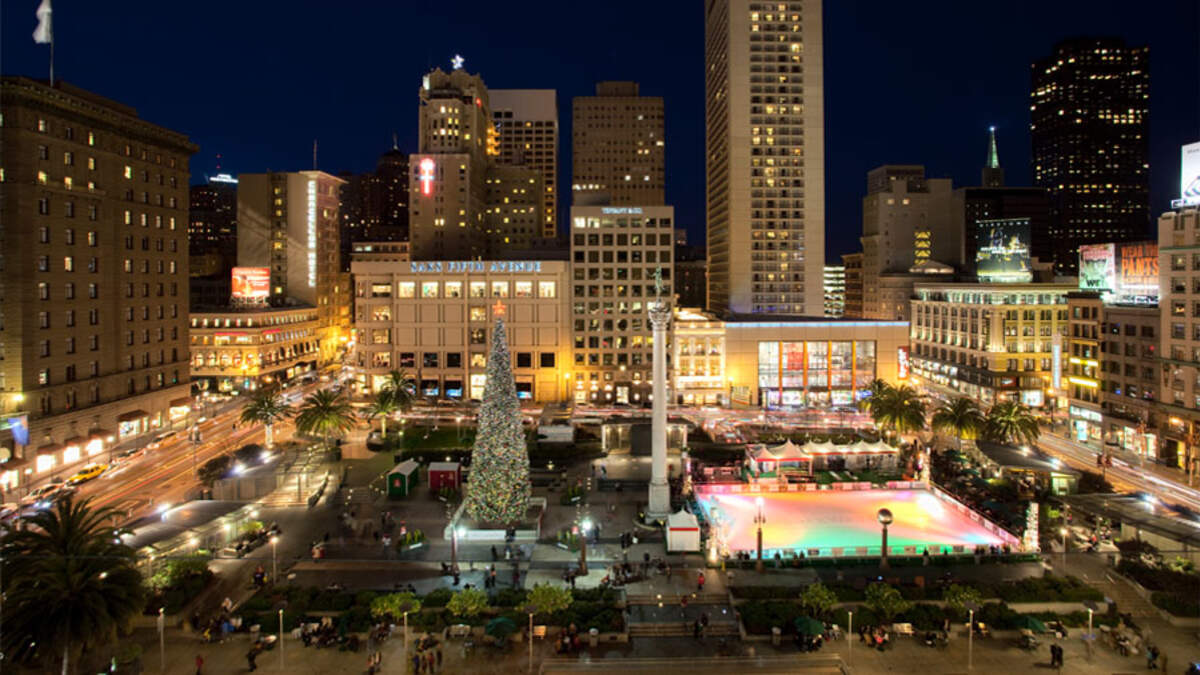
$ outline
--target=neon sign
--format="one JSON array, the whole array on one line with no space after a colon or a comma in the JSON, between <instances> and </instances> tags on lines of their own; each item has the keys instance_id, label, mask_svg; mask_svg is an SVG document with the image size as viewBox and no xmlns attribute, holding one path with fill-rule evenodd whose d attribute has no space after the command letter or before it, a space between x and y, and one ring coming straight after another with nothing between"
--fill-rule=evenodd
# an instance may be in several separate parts
<instances>
[{"instance_id":1,"label":"neon sign","mask_svg":"<svg viewBox=\"0 0 1200 675\"><path fill-rule=\"evenodd\" d=\"M308 268L307 281L310 288L316 287L317 273L316 269L317 265L317 181L309 180L307 186L307 210L306 215L307 237L307 258Z\"/></svg>"},{"instance_id":2,"label":"neon sign","mask_svg":"<svg viewBox=\"0 0 1200 675\"><path fill-rule=\"evenodd\" d=\"M907 380L910 370L909 349L906 345L897 348L897 378L900 380Z\"/></svg>"},{"instance_id":3,"label":"neon sign","mask_svg":"<svg viewBox=\"0 0 1200 675\"><path fill-rule=\"evenodd\" d=\"M430 158L425 158L420 161L418 179L421 183L421 190L423 195L428 196L432 193L432 183L434 179L435 162Z\"/></svg>"}]
</instances>

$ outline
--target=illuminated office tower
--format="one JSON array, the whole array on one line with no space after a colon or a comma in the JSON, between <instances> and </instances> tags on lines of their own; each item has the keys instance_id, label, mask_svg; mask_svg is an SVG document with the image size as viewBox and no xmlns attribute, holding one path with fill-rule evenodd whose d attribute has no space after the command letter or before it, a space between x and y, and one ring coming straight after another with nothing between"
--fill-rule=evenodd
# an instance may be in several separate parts
<instances>
[{"instance_id":1,"label":"illuminated office tower","mask_svg":"<svg viewBox=\"0 0 1200 675\"><path fill-rule=\"evenodd\" d=\"M664 106L662 97L640 96L637 82L601 82L596 84L596 95L573 98L572 157L572 198L575 205L651 206L665 204L665 165Z\"/></svg>"},{"instance_id":2,"label":"illuminated office tower","mask_svg":"<svg viewBox=\"0 0 1200 675\"><path fill-rule=\"evenodd\" d=\"M768 3L746 0L711 0L706 11L707 184L707 219L709 270L709 309L715 312L822 315L825 237L822 18L820 0Z\"/></svg>"},{"instance_id":3,"label":"illuminated office tower","mask_svg":"<svg viewBox=\"0 0 1200 675\"><path fill-rule=\"evenodd\" d=\"M530 167L539 171L542 185L542 223L539 231L534 236L552 238L557 235L558 197L557 173L558 169L558 113L555 89L495 89L490 91L492 118L499 137L499 164Z\"/></svg>"}]
</instances>

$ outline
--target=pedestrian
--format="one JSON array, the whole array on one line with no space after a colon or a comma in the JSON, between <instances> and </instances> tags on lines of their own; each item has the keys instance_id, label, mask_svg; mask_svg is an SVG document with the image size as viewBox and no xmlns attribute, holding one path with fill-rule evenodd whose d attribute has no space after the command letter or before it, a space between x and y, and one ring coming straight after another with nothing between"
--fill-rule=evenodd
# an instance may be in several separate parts
<instances>
[{"instance_id":1,"label":"pedestrian","mask_svg":"<svg viewBox=\"0 0 1200 675\"><path fill-rule=\"evenodd\" d=\"M520 574L519 565L515 565L513 569L512 578L512 582L513 588L518 588L520 581Z\"/></svg>"},{"instance_id":2,"label":"pedestrian","mask_svg":"<svg viewBox=\"0 0 1200 675\"><path fill-rule=\"evenodd\" d=\"M434 653L431 649L430 651L426 653L426 657L427 671L431 673L435 672L435 664L436 658Z\"/></svg>"},{"instance_id":3,"label":"pedestrian","mask_svg":"<svg viewBox=\"0 0 1200 675\"><path fill-rule=\"evenodd\" d=\"M570 574L569 577L569 581L572 589L574 590L576 587L576 575L574 574Z\"/></svg>"},{"instance_id":4,"label":"pedestrian","mask_svg":"<svg viewBox=\"0 0 1200 675\"><path fill-rule=\"evenodd\" d=\"M413 669L414 674L420 673L421 669L422 659L419 651L414 653L412 657Z\"/></svg>"},{"instance_id":5,"label":"pedestrian","mask_svg":"<svg viewBox=\"0 0 1200 675\"><path fill-rule=\"evenodd\" d=\"M706 579L704 573L701 571L698 575L697 584L698 582L698 592L702 592L703 590Z\"/></svg>"},{"instance_id":6,"label":"pedestrian","mask_svg":"<svg viewBox=\"0 0 1200 675\"><path fill-rule=\"evenodd\" d=\"M492 561L495 562L498 560L498 553L496 548L493 544L490 549Z\"/></svg>"},{"instance_id":7,"label":"pedestrian","mask_svg":"<svg viewBox=\"0 0 1200 675\"><path fill-rule=\"evenodd\" d=\"M1156 647L1152 645L1149 645L1146 651L1147 667L1148 670L1153 670L1157 669L1157 663L1158 651Z\"/></svg>"},{"instance_id":8,"label":"pedestrian","mask_svg":"<svg viewBox=\"0 0 1200 675\"><path fill-rule=\"evenodd\" d=\"M204 660L202 656L198 654L195 658L196 671L196 675L202 675Z\"/></svg>"},{"instance_id":9,"label":"pedestrian","mask_svg":"<svg viewBox=\"0 0 1200 675\"><path fill-rule=\"evenodd\" d=\"M695 620L693 624L693 635L694 639L699 640L701 632L701 628L699 620Z\"/></svg>"},{"instance_id":10,"label":"pedestrian","mask_svg":"<svg viewBox=\"0 0 1200 675\"><path fill-rule=\"evenodd\" d=\"M438 671L440 672L442 667L443 655L441 646L438 646L436 653L436 663Z\"/></svg>"},{"instance_id":11,"label":"pedestrian","mask_svg":"<svg viewBox=\"0 0 1200 675\"><path fill-rule=\"evenodd\" d=\"M257 669L256 662L257 652L253 647L246 655L248 666L249 671L253 672Z\"/></svg>"}]
</instances>

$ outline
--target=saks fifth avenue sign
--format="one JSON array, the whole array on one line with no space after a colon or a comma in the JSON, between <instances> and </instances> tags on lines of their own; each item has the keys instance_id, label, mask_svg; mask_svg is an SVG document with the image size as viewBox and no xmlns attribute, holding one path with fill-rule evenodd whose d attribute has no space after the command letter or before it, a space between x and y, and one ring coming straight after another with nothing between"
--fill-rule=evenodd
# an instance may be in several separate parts
<instances>
[{"instance_id":1,"label":"saks fifth avenue sign","mask_svg":"<svg viewBox=\"0 0 1200 675\"><path fill-rule=\"evenodd\" d=\"M419 262L410 262L410 272L415 274L438 273L538 273L542 271L542 261L421 261Z\"/></svg>"}]
</instances>

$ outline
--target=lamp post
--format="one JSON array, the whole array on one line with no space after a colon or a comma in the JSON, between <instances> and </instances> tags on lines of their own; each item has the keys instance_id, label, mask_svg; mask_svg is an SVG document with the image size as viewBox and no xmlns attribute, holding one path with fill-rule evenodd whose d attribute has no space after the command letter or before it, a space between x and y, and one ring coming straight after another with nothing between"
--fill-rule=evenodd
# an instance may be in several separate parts
<instances>
[{"instance_id":1,"label":"lamp post","mask_svg":"<svg viewBox=\"0 0 1200 675\"><path fill-rule=\"evenodd\" d=\"M852 670L853 666L853 644L854 642L852 638L853 634L853 612L849 610L848 614L847 639L849 655L848 656L848 665Z\"/></svg>"},{"instance_id":2,"label":"lamp post","mask_svg":"<svg viewBox=\"0 0 1200 675\"><path fill-rule=\"evenodd\" d=\"M1062 554L1062 565L1065 574L1066 561L1067 545L1067 537L1068 531L1066 527L1060 528L1060 533L1062 537L1062 545L1063 549Z\"/></svg>"},{"instance_id":3,"label":"lamp post","mask_svg":"<svg viewBox=\"0 0 1200 675\"><path fill-rule=\"evenodd\" d=\"M1087 656L1090 663L1092 653L1092 645L1094 640L1093 629L1093 612L1099 608L1093 600L1087 600L1084 604L1088 612L1088 631L1084 638L1085 643L1088 647L1087 652Z\"/></svg>"},{"instance_id":4,"label":"lamp post","mask_svg":"<svg viewBox=\"0 0 1200 675\"><path fill-rule=\"evenodd\" d=\"M969 673L973 668L973 644L974 622L974 614L980 607L976 602L967 602L963 605L969 610L968 637L968 665L967 669Z\"/></svg>"},{"instance_id":5,"label":"lamp post","mask_svg":"<svg viewBox=\"0 0 1200 675\"><path fill-rule=\"evenodd\" d=\"M278 536L272 536L270 541L272 545L272 575L271 580L273 584L277 584L277 548Z\"/></svg>"},{"instance_id":6,"label":"lamp post","mask_svg":"<svg viewBox=\"0 0 1200 675\"><path fill-rule=\"evenodd\" d=\"M280 670L284 671L284 644L283 640L284 632L283 634L284 622L284 611L281 607L279 611L279 640L280 666Z\"/></svg>"},{"instance_id":7,"label":"lamp post","mask_svg":"<svg viewBox=\"0 0 1200 675\"><path fill-rule=\"evenodd\" d=\"M580 555L579 574L585 577L588 573L587 562L586 558L587 554L587 541L588 533L592 526L591 519L585 518L580 525Z\"/></svg>"},{"instance_id":8,"label":"lamp post","mask_svg":"<svg viewBox=\"0 0 1200 675\"><path fill-rule=\"evenodd\" d=\"M407 663L408 655L408 650L409 640L407 616L409 612L407 610L403 612L403 642L404 646L403 657Z\"/></svg>"},{"instance_id":9,"label":"lamp post","mask_svg":"<svg viewBox=\"0 0 1200 675\"><path fill-rule=\"evenodd\" d=\"M533 621L534 613L531 609L528 613L529 619L528 642L528 669L531 674L533 670Z\"/></svg>"},{"instance_id":10,"label":"lamp post","mask_svg":"<svg viewBox=\"0 0 1200 675\"><path fill-rule=\"evenodd\" d=\"M894 518L892 512L886 508L881 508L877 513L877 519L881 526L881 555L880 568L885 570L889 569L888 556L888 526L893 522Z\"/></svg>"},{"instance_id":11,"label":"lamp post","mask_svg":"<svg viewBox=\"0 0 1200 675\"><path fill-rule=\"evenodd\" d=\"M764 573L763 552L763 535L762 528L765 523L764 500L760 495L755 501L757 509L754 521L757 527L757 547L756 572L760 573Z\"/></svg>"}]
</instances>

